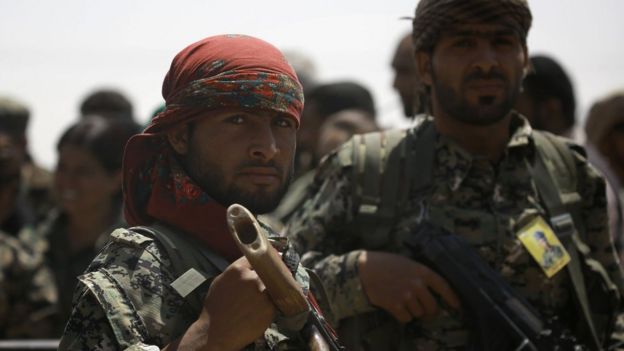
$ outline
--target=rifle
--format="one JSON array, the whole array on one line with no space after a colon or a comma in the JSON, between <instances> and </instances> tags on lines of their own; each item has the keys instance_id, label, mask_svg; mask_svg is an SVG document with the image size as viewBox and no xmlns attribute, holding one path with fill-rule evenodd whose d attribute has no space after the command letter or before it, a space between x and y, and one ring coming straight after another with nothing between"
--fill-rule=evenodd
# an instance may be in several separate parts
<instances>
[{"instance_id":1,"label":"rifle","mask_svg":"<svg viewBox=\"0 0 624 351\"><path fill-rule=\"evenodd\" d=\"M244 207L234 203L227 210L227 216L228 227L235 241L264 284L271 299L281 313L286 317L308 316L302 331L308 342L309 349L313 351L340 351L345 350L339 344L335 333L322 316L312 294L305 296L300 285L295 280L279 254L271 245L268 239L260 229L259 224L253 215Z\"/></svg>"},{"instance_id":2,"label":"rifle","mask_svg":"<svg viewBox=\"0 0 624 351\"><path fill-rule=\"evenodd\" d=\"M474 350L492 351L509 350L523 351L527 350L534 351L583 351L589 349L578 341L569 330L562 327L555 317L545 321L522 296L515 292L503 278L487 264L465 240L443 229L429 224L424 224L403 243L412 250L414 259L427 265L442 275L459 295L467 314L466 323L473 326Z\"/></svg>"}]
</instances>

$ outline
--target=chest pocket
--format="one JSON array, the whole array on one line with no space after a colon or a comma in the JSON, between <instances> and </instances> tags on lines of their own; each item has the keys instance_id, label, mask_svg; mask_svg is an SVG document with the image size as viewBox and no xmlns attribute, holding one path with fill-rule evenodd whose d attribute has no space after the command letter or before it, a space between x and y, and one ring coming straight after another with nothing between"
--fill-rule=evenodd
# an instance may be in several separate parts
<instances>
[{"instance_id":1,"label":"chest pocket","mask_svg":"<svg viewBox=\"0 0 624 351\"><path fill-rule=\"evenodd\" d=\"M448 231L459 235L469 243L474 246L482 246L502 239L504 235L501 231L500 225L495 215L486 213L482 210L466 209L450 206L438 206L432 205L429 209L429 221L436 226L443 228Z\"/></svg>"}]
</instances>

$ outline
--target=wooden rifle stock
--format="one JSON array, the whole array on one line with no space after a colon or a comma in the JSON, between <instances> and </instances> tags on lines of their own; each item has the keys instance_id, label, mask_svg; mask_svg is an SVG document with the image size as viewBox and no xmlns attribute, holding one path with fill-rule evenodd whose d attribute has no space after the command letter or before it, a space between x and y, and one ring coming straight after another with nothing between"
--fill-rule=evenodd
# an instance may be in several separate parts
<instances>
[{"instance_id":1,"label":"wooden rifle stock","mask_svg":"<svg viewBox=\"0 0 624 351\"><path fill-rule=\"evenodd\" d=\"M310 310L310 307L301 287L296 281L282 259L277 250L273 248L268 239L261 230L259 224L253 215L244 207L234 203L227 210L227 219L228 227L236 243L264 284L271 299L279 311L286 317L291 317ZM315 326L309 326L311 330L308 345L311 351L330 351L329 345L325 341Z\"/></svg>"}]
</instances>

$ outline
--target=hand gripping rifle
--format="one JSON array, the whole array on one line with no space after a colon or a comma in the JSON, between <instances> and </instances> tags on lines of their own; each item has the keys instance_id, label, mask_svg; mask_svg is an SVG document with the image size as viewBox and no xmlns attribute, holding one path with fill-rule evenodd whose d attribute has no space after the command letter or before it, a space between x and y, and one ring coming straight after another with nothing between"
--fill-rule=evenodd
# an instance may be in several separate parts
<instances>
[{"instance_id":1,"label":"hand gripping rifle","mask_svg":"<svg viewBox=\"0 0 624 351\"><path fill-rule=\"evenodd\" d=\"M302 330L303 334L308 338L309 349L313 351L340 351L344 350L338 343L335 333L322 316L312 294L306 297L290 271L283 261L279 253L271 245L268 239L261 230L259 224L253 215L244 207L234 203L227 210L227 217L228 227L236 243L264 284L271 299L281 313L288 318L307 314L307 320Z\"/></svg>"},{"instance_id":2,"label":"hand gripping rifle","mask_svg":"<svg viewBox=\"0 0 624 351\"><path fill-rule=\"evenodd\" d=\"M467 326L472 329L472 344L474 350L489 351L511 350L522 351L584 351L589 349L579 343L569 330L564 329L556 319L544 320L523 297L514 291L505 280L480 257L473 247L460 237L441 228L426 224L420 226L419 230L411 234L404 244L412 250L413 258L427 265L442 275L459 295L466 314L464 319Z\"/></svg>"}]
</instances>

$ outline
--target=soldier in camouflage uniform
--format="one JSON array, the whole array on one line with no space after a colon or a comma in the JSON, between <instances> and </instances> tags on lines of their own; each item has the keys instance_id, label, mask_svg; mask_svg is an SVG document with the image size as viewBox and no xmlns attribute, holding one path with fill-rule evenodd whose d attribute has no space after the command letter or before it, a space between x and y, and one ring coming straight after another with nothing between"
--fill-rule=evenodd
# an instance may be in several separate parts
<instances>
[{"instance_id":1,"label":"soldier in camouflage uniform","mask_svg":"<svg viewBox=\"0 0 624 351\"><path fill-rule=\"evenodd\" d=\"M349 142L325 160L308 192L309 198L289 222L287 230L305 265L314 268L324 283L334 321L338 324L341 341L352 350L465 350L473 343L470 320L463 319L461 301L449 282L429 267L414 260L404 242L417 228L430 224L443 228L467 240L485 262L494 269L545 317L558 317L567 329L575 329L575 320L582 319L574 303L574 287L565 269L549 278L518 237L523 228L537 218L550 219L544 196L539 190L530 166L537 160L539 132L532 130L525 118L511 110L529 65L526 38L531 22L531 14L526 0L420 0L414 20L413 36L418 72L431 94L433 118L424 120L405 134L400 144L407 148L403 160L380 169L355 162L369 145L367 136ZM622 291L622 273L608 232L604 180L586 161L580 148L556 138L577 178L575 192L579 212L573 223L584 230L583 239L591 249L589 256L601 263L618 289ZM387 230L376 230L382 221L379 199L393 191L406 195L406 200L393 204ZM397 183L363 182L371 173L399 174ZM378 197L366 203L366 187L381 187ZM401 179L403 168L413 167L412 177ZM377 134L382 149L389 133ZM425 134L432 136L429 142L419 143ZM564 177L569 171L558 168L559 176ZM428 181L416 181L424 176Z\"/></svg>"},{"instance_id":2,"label":"soldier in camouflage uniform","mask_svg":"<svg viewBox=\"0 0 624 351\"><path fill-rule=\"evenodd\" d=\"M22 201L19 192L21 177L21 158L14 138L0 130L0 339L9 338L39 338L52 337L54 308L57 300L56 287L51 274L43 264L43 258L41 254L30 246L19 241L16 236L34 232L34 223L28 219L28 209Z\"/></svg>"},{"instance_id":3,"label":"soldier in camouflage uniform","mask_svg":"<svg viewBox=\"0 0 624 351\"><path fill-rule=\"evenodd\" d=\"M133 228L115 230L111 240L82 276L74 298L74 309L61 341L60 350L109 349L147 350L168 349L236 350L244 349L285 349L299 346L272 325L276 312L262 282L239 251L226 226L226 206L237 202L258 213L267 212L276 206L291 177L296 133L303 105L302 89L292 69L278 50L266 42L249 36L225 35L206 38L187 47L175 57L163 85L166 107L142 133L132 138L127 144L124 159L124 206L126 219ZM298 269L298 278L305 284L305 272Z\"/></svg>"},{"instance_id":4,"label":"soldier in camouflage uniform","mask_svg":"<svg viewBox=\"0 0 624 351\"><path fill-rule=\"evenodd\" d=\"M54 205L51 193L52 173L36 164L28 150L27 130L30 117L30 112L26 106L20 102L11 98L0 96L0 132L6 134L11 138L21 165L20 179L18 183L18 194L15 204L15 211L10 218L0 218L1 228L11 235L16 236L20 226L26 224L32 225L37 224L44 220L48 212Z\"/></svg>"}]
</instances>

